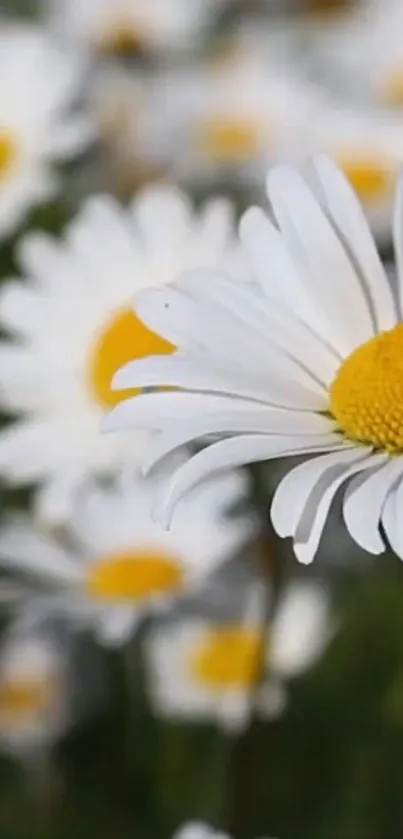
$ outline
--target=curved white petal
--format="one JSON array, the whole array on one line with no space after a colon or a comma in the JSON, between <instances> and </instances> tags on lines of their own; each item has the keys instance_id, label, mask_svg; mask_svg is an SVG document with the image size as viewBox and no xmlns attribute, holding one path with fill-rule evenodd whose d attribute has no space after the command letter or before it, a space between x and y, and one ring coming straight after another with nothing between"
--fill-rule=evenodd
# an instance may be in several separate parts
<instances>
[{"instance_id":1,"label":"curved white petal","mask_svg":"<svg viewBox=\"0 0 403 839\"><path fill-rule=\"evenodd\" d=\"M392 458L382 465L375 471L369 475L359 475L351 482L346 492L343 502L343 515L346 526L354 541L367 551L374 554L382 553L385 549L384 541L379 531L382 510L388 494L395 484L403 474L403 458Z\"/></svg>"},{"instance_id":2,"label":"curved white petal","mask_svg":"<svg viewBox=\"0 0 403 839\"><path fill-rule=\"evenodd\" d=\"M303 513L306 503L317 485L324 480L326 487L330 480L342 471L351 463L362 460L370 454L370 449L365 450L352 443L346 442L343 447L347 450L340 450L323 455L305 462L291 470L282 480L276 490L271 507L271 518L274 529L282 537L293 536Z\"/></svg>"},{"instance_id":3,"label":"curved white petal","mask_svg":"<svg viewBox=\"0 0 403 839\"><path fill-rule=\"evenodd\" d=\"M401 495L401 485L397 488L392 489L386 499L382 513L382 523L389 542L392 549L399 558L403 560L403 530L400 524L401 518L401 507L398 502Z\"/></svg>"},{"instance_id":4,"label":"curved white petal","mask_svg":"<svg viewBox=\"0 0 403 839\"><path fill-rule=\"evenodd\" d=\"M270 437L266 435L250 435L246 434L221 441L206 448L194 456L183 466L176 471L164 496L161 510L157 515L165 527L169 526L175 506L183 495L193 486L205 478L217 472L238 466L279 457L318 451L329 450L337 447L337 438L332 434L319 436L308 442L306 437L274 435Z\"/></svg>"},{"instance_id":5,"label":"curved white petal","mask_svg":"<svg viewBox=\"0 0 403 839\"><path fill-rule=\"evenodd\" d=\"M397 316L396 306L390 285L380 259L364 212L348 180L331 160L324 155L320 155L313 160L314 166L324 191L326 205L333 220L344 239L348 243L364 278L370 297L376 331L388 330L396 324ZM403 226L400 233L403 239Z\"/></svg>"},{"instance_id":6,"label":"curved white petal","mask_svg":"<svg viewBox=\"0 0 403 839\"><path fill-rule=\"evenodd\" d=\"M236 416L232 413L218 413L200 422L177 422L173 428L159 434L153 441L151 455L143 465L143 474L147 474L162 459L179 447L210 434L219 434L260 433L268 436L290 434L301 436L314 443L316 436L334 432L332 421L320 415L297 412L269 412L252 410ZM335 434L335 443L337 438Z\"/></svg>"},{"instance_id":7,"label":"curved white petal","mask_svg":"<svg viewBox=\"0 0 403 839\"><path fill-rule=\"evenodd\" d=\"M380 455L373 455L344 469L335 477L333 476L327 487L320 487L320 496L314 491L308 501L296 530L294 540L294 552L301 563L308 564L312 561L317 550L332 502L338 490L346 480L361 470L376 468L379 464Z\"/></svg>"},{"instance_id":8,"label":"curved white petal","mask_svg":"<svg viewBox=\"0 0 403 839\"><path fill-rule=\"evenodd\" d=\"M241 374L246 372L251 381L267 382L267 401L287 407L324 409L326 398L323 387L295 361L269 344L255 331L244 324L229 311L217 310L213 304L203 305L172 288L159 288L139 292L134 301L136 313L147 326L181 349L202 357L214 358L219 367L228 364L231 370L239 368Z\"/></svg>"},{"instance_id":9,"label":"curved white petal","mask_svg":"<svg viewBox=\"0 0 403 839\"><path fill-rule=\"evenodd\" d=\"M403 314L403 171L399 177L396 194L396 198L393 228L393 234L395 257L397 272L398 296L398 300L400 308L400 314Z\"/></svg>"},{"instance_id":10,"label":"curved white petal","mask_svg":"<svg viewBox=\"0 0 403 839\"><path fill-rule=\"evenodd\" d=\"M268 178L268 191L278 223L294 261L302 275L321 314L323 332L343 355L349 354L358 344L363 343L374 334L374 330L370 310L357 273L340 239L320 206L300 176L287 166L274 168Z\"/></svg>"}]
</instances>

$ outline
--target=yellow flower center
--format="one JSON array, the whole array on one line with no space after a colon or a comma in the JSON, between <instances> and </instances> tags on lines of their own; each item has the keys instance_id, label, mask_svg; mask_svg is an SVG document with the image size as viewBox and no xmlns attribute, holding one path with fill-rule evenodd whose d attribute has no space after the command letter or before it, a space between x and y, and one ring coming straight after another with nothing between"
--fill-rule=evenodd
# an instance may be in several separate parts
<instances>
[{"instance_id":1,"label":"yellow flower center","mask_svg":"<svg viewBox=\"0 0 403 839\"><path fill-rule=\"evenodd\" d=\"M139 389L116 391L111 391L111 382L116 372L123 366L130 361L157 354L167 354L173 352L175 348L162 338L148 329L137 317L131 309L126 309L117 313L106 325L99 335L91 354L88 367L89 380L92 392L98 404L107 409L112 408L122 400L140 393Z\"/></svg>"},{"instance_id":2,"label":"yellow flower center","mask_svg":"<svg viewBox=\"0 0 403 839\"><path fill-rule=\"evenodd\" d=\"M182 586L184 573L182 565L171 557L155 552L134 553L128 552L102 557L90 568L86 582L86 590L88 595L93 598L109 601L121 601L136 602L154 595L178 591Z\"/></svg>"},{"instance_id":3,"label":"yellow flower center","mask_svg":"<svg viewBox=\"0 0 403 839\"><path fill-rule=\"evenodd\" d=\"M403 68L400 68L390 75L383 86L383 94L382 98L385 105L392 107L403 107Z\"/></svg>"},{"instance_id":4,"label":"yellow flower center","mask_svg":"<svg viewBox=\"0 0 403 839\"><path fill-rule=\"evenodd\" d=\"M303 9L307 14L320 17L326 17L336 15L346 10L349 5L349 0L304 0Z\"/></svg>"},{"instance_id":5,"label":"yellow flower center","mask_svg":"<svg viewBox=\"0 0 403 839\"><path fill-rule=\"evenodd\" d=\"M49 680L44 679L42 680L29 679L25 680L11 680L0 685L0 719L16 723L27 717L43 713L49 708L52 702L55 691L55 685Z\"/></svg>"},{"instance_id":6,"label":"yellow flower center","mask_svg":"<svg viewBox=\"0 0 403 839\"><path fill-rule=\"evenodd\" d=\"M348 178L363 203L368 204L374 203L381 198L393 190L394 180L394 173L392 168L386 161L368 158L356 158L352 157L339 160L340 167Z\"/></svg>"},{"instance_id":7,"label":"yellow flower center","mask_svg":"<svg viewBox=\"0 0 403 839\"><path fill-rule=\"evenodd\" d=\"M100 53L113 54L123 56L129 56L135 54L141 54L144 49L145 43L145 33L140 30L135 28L130 22L122 20L117 20L108 28L103 31L97 41L97 48Z\"/></svg>"},{"instance_id":8,"label":"yellow flower center","mask_svg":"<svg viewBox=\"0 0 403 839\"><path fill-rule=\"evenodd\" d=\"M214 163L221 164L235 164L256 157L260 150L261 128L259 124L252 120L231 120L211 119L201 126L198 131L198 142L203 154Z\"/></svg>"},{"instance_id":9,"label":"yellow flower center","mask_svg":"<svg viewBox=\"0 0 403 839\"><path fill-rule=\"evenodd\" d=\"M0 130L0 181L4 179L13 167L18 155L18 146L12 133L6 130Z\"/></svg>"},{"instance_id":10,"label":"yellow flower center","mask_svg":"<svg viewBox=\"0 0 403 839\"><path fill-rule=\"evenodd\" d=\"M240 687L245 688L251 687L259 678L263 669L264 651L264 640L259 632L234 625L216 629L208 634L204 641L191 655L190 666L192 675L198 682L211 689L219 691L223 689Z\"/></svg>"},{"instance_id":11,"label":"yellow flower center","mask_svg":"<svg viewBox=\"0 0 403 839\"><path fill-rule=\"evenodd\" d=\"M342 364L330 389L330 410L342 430L350 439L384 449L393 453L403 452L403 323L388 331L380 334L357 348Z\"/></svg>"}]
</instances>

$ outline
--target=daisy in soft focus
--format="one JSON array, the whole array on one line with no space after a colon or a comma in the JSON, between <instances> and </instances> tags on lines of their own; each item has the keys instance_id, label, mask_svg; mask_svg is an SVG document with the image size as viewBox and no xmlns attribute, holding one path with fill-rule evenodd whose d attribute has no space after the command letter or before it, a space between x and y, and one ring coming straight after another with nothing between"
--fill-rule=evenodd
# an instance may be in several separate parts
<instances>
[{"instance_id":1,"label":"daisy in soft focus","mask_svg":"<svg viewBox=\"0 0 403 839\"><path fill-rule=\"evenodd\" d=\"M293 56L281 32L275 30L268 39L264 39L254 31L242 33L227 53L196 65L185 73L175 72L166 75L159 88L160 106L154 105L154 122L150 145L156 156L158 139L161 147L159 158L170 153L175 173L180 179L213 184L219 177L234 182L260 184L264 173L270 163L279 159L296 157L300 131L310 124L310 115L316 103L316 92L301 75L293 60Z\"/></svg>"},{"instance_id":2,"label":"daisy in soft focus","mask_svg":"<svg viewBox=\"0 0 403 839\"><path fill-rule=\"evenodd\" d=\"M400 0L364 0L353 5L349 14L341 18L337 24L323 29L320 33L316 32L312 42L313 56L316 60L317 71L323 76L323 72L352 97L359 101L366 101L382 107L402 108L403 104L403 55L401 35L403 24L403 8Z\"/></svg>"},{"instance_id":3,"label":"daisy in soft focus","mask_svg":"<svg viewBox=\"0 0 403 839\"><path fill-rule=\"evenodd\" d=\"M293 537L296 556L307 564L316 553L332 501L340 488L345 489L342 505L344 520L352 538L364 549L375 555L384 551L388 542L403 559L403 535L399 511L403 492L403 462L401 362L403 337L400 315L403 262L403 184L399 187L395 220L395 247L399 275L396 298L378 255L361 208L350 185L329 159L320 157L311 163L309 183L296 171L285 166L272 169L268 178L268 190L276 225L257 207L249 209L241 221L241 239L263 294L215 273L202 270L179 278L174 287L139 293L134 308L145 324L179 348L170 358L155 357L131 363L116 375L115 387L173 386L181 390L148 394L123 401L109 416L107 426L116 430L147 426L158 430L153 453L145 464L145 472L180 445L211 435L210 444L173 472L164 489L159 518L168 526L177 503L196 482L225 468L294 455L305 455L305 462L291 470L277 487L271 510L273 524L280 535Z\"/></svg>"},{"instance_id":4,"label":"daisy in soft focus","mask_svg":"<svg viewBox=\"0 0 403 839\"><path fill-rule=\"evenodd\" d=\"M30 627L29 632L17 623L8 630L0 648L0 748L11 752L23 760L30 759L47 750L62 733L69 721L69 699L67 689L67 670L64 652L50 633L40 626Z\"/></svg>"},{"instance_id":5,"label":"daisy in soft focus","mask_svg":"<svg viewBox=\"0 0 403 839\"><path fill-rule=\"evenodd\" d=\"M79 0L43 0L43 5L55 28L61 35L98 54L109 53L125 54L138 53L173 53L191 50L216 19L219 11L224 5L224 0L155 0L148 2L142 0L88 0L84 3Z\"/></svg>"},{"instance_id":6,"label":"daisy in soft focus","mask_svg":"<svg viewBox=\"0 0 403 839\"><path fill-rule=\"evenodd\" d=\"M150 631L147 641L146 654L150 695L156 711L164 717L194 720L214 720L228 731L238 731L247 725L254 710L268 719L275 717L283 710L286 700L284 681L300 674L315 663L329 638L329 618L328 599L324 589L319 584L295 583L282 596L269 632L264 629L264 592L254 591L245 620L215 623L195 617L185 617L170 624L157 626Z\"/></svg>"},{"instance_id":7,"label":"daisy in soft focus","mask_svg":"<svg viewBox=\"0 0 403 839\"><path fill-rule=\"evenodd\" d=\"M4 283L0 291L0 325L11 337L0 344L0 398L4 409L23 416L0 432L0 475L13 485L39 481L38 507L42 516L56 521L67 515L72 493L84 477L111 472L143 455L147 434L137 433L133 438L116 435L105 437L100 432L100 419L123 395L111 392L111 379L122 364L134 357L142 358L153 353L171 354L175 347L146 328L133 313L131 303L134 292L141 288L169 283L180 270L203 264L229 265L238 262L231 207L224 200L210 201L196 215L183 195L164 187L144 192L125 211L108 197L90 198L67 231L64 242L57 241L42 233L33 233L23 240L19 249L19 260L26 279Z\"/></svg>"},{"instance_id":8,"label":"daisy in soft focus","mask_svg":"<svg viewBox=\"0 0 403 839\"><path fill-rule=\"evenodd\" d=\"M0 528L0 565L5 570L23 575L21 595L16 591L16 604L22 599L29 608L28 583L31 588L31 608L45 616L59 615L69 617L81 627L93 627L98 637L106 643L123 643L132 633L137 623L148 610L166 608L174 598L186 595L197 587L206 576L244 547L248 540L256 535L257 523L248 511L230 518L225 515L232 506L246 500L249 483L242 473L229 473L202 485L188 497L172 531L164 531L151 517L154 486L138 479L126 480L117 486L106 489L90 485L82 489L75 510L66 526L64 537L52 537L38 527L26 516L14 516Z\"/></svg>"},{"instance_id":9,"label":"daisy in soft focus","mask_svg":"<svg viewBox=\"0 0 403 839\"><path fill-rule=\"evenodd\" d=\"M0 110L0 236L9 235L22 220L31 207L52 197L59 185L54 165L69 159L86 148L93 136L93 129L87 117L71 109L79 93L83 72L83 64L76 54L61 49L42 30L26 25L0 25L0 87L2 91Z\"/></svg>"}]
</instances>

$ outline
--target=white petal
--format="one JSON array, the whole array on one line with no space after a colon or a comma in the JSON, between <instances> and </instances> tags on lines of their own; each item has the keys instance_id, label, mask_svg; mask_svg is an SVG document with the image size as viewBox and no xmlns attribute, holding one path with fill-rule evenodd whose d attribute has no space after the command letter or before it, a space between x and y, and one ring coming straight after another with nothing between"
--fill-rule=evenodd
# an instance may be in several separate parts
<instances>
[{"instance_id":1,"label":"white petal","mask_svg":"<svg viewBox=\"0 0 403 839\"><path fill-rule=\"evenodd\" d=\"M276 490L271 507L271 519L276 532L282 537L293 536L297 527L308 499L317 485L325 477L326 486L330 476L337 476L344 467L355 461L365 458L370 450L361 449L352 443L346 442L343 447L345 451L336 451L307 461L291 470L282 480Z\"/></svg>"},{"instance_id":2,"label":"white petal","mask_svg":"<svg viewBox=\"0 0 403 839\"><path fill-rule=\"evenodd\" d=\"M294 583L286 592L284 597L279 606L271 632L269 648L269 673L271 667L277 676L293 676L297 675L313 664L321 653L328 639L329 599L324 587L319 584L303 583Z\"/></svg>"},{"instance_id":3,"label":"white petal","mask_svg":"<svg viewBox=\"0 0 403 839\"><path fill-rule=\"evenodd\" d=\"M361 470L376 468L383 456L375 454L343 470L338 476L333 478L326 488L320 486L320 494L314 491L308 501L296 531L294 541L294 552L301 563L307 564L312 561L317 550L331 504L338 490L346 480Z\"/></svg>"},{"instance_id":4,"label":"white petal","mask_svg":"<svg viewBox=\"0 0 403 839\"><path fill-rule=\"evenodd\" d=\"M97 635L101 642L109 646L118 646L124 644L132 635L141 616L140 612L131 607L118 607L114 609L108 609L100 618L97 630Z\"/></svg>"},{"instance_id":5,"label":"white petal","mask_svg":"<svg viewBox=\"0 0 403 839\"><path fill-rule=\"evenodd\" d=\"M353 539L364 549L370 553L377 554L382 553L385 549L384 541L379 531L379 527L384 504L388 494L403 473L403 458L391 458L377 470L369 475L360 475L351 482L346 492L343 503L343 517L348 530Z\"/></svg>"},{"instance_id":6,"label":"white petal","mask_svg":"<svg viewBox=\"0 0 403 839\"><path fill-rule=\"evenodd\" d=\"M53 540L33 528L29 520L22 516L16 516L15 520L5 524L0 530L0 550L2 566L24 571L28 574L44 576L51 582L75 582L81 579L80 566L73 560L72 556Z\"/></svg>"},{"instance_id":7,"label":"white petal","mask_svg":"<svg viewBox=\"0 0 403 839\"><path fill-rule=\"evenodd\" d=\"M158 516L165 527L169 525L175 506L183 495L193 486L208 476L220 471L235 467L288 455L332 449L337 446L337 436L330 434L316 437L313 442L308 442L306 437L289 437L245 434L218 442L206 448L193 457L175 473L165 494L161 512Z\"/></svg>"},{"instance_id":8,"label":"white petal","mask_svg":"<svg viewBox=\"0 0 403 839\"><path fill-rule=\"evenodd\" d=\"M334 425L331 420L317 414L309 414L305 412L287 412L273 409L265 411L261 411L251 408L249 412L237 415L231 412L225 413L218 412L211 417L201 421L183 422L176 422L174 428L161 433L153 440L151 455L143 465L143 474L147 474L162 459L176 449L195 440L202 438L209 434L242 433L282 434L291 434L301 436L305 436L314 443L316 435L322 435L334 431Z\"/></svg>"},{"instance_id":9,"label":"white petal","mask_svg":"<svg viewBox=\"0 0 403 839\"><path fill-rule=\"evenodd\" d=\"M382 523L389 542L392 549L399 558L403 560L403 530L400 525L401 519L401 503L399 504L399 495L401 500L401 484L398 488L392 489L386 499L382 514Z\"/></svg>"},{"instance_id":10,"label":"white petal","mask_svg":"<svg viewBox=\"0 0 403 839\"><path fill-rule=\"evenodd\" d=\"M403 171L399 177L397 188L393 230L395 258L397 270L398 296L398 300L401 314L403 311Z\"/></svg>"},{"instance_id":11,"label":"white petal","mask_svg":"<svg viewBox=\"0 0 403 839\"><path fill-rule=\"evenodd\" d=\"M325 156L318 156L314 161L315 168L324 190L326 203L332 219L345 240L349 245L352 253L361 269L370 297L376 331L388 330L396 324L397 314L392 292L379 256L364 212L348 180L335 165L332 161Z\"/></svg>"},{"instance_id":12,"label":"white petal","mask_svg":"<svg viewBox=\"0 0 403 839\"><path fill-rule=\"evenodd\" d=\"M370 310L357 273L334 229L312 194L299 175L283 165L269 173L268 188L274 211L290 252L321 314L324 337L330 336L332 343L344 355L349 354L358 344L363 343L373 335L374 331Z\"/></svg>"},{"instance_id":13,"label":"white petal","mask_svg":"<svg viewBox=\"0 0 403 839\"><path fill-rule=\"evenodd\" d=\"M218 310L213 304L204 306L171 288L162 288L140 292L135 299L135 311L149 328L160 334L180 349L213 358L220 369L221 364L228 365L231 371L239 369L241 373L247 373L251 380L262 383L267 380L267 401L287 407L324 409L324 400L323 390L301 366L281 352L270 346L256 333L228 311Z\"/></svg>"},{"instance_id":14,"label":"white petal","mask_svg":"<svg viewBox=\"0 0 403 839\"><path fill-rule=\"evenodd\" d=\"M251 206L241 218L240 227L240 235L241 241L251 261L253 271L265 294L271 300L276 299L288 307L290 311L303 319L314 331L318 330L323 334L323 325L313 297L309 293L309 288L298 271L287 251L285 243L279 231L271 222L260 208Z\"/></svg>"},{"instance_id":15,"label":"white petal","mask_svg":"<svg viewBox=\"0 0 403 839\"><path fill-rule=\"evenodd\" d=\"M215 305L231 311L234 315L259 334L267 342L273 345L298 362L318 381L328 386L333 379L342 359L315 333L282 304L274 300L267 300L256 294L249 286L228 279L221 274L199 270L194 270L182 274L175 282L175 287L202 302L213 301ZM288 284L283 281L283 287Z\"/></svg>"}]
</instances>

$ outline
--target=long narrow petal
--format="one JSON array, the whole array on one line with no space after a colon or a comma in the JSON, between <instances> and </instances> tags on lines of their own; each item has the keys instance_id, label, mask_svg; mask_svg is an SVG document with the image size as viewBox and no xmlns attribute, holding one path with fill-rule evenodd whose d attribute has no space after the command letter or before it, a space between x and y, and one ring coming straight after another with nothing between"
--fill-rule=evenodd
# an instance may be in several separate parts
<instances>
[{"instance_id":1,"label":"long narrow petal","mask_svg":"<svg viewBox=\"0 0 403 839\"><path fill-rule=\"evenodd\" d=\"M334 434L326 434L308 442L306 437L288 436L246 435L246 434L218 442L206 448L194 456L183 466L176 471L164 496L161 512L158 516L164 526L169 526L175 506L183 495L193 486L207 477L219 471L260 461L264 461L282 456L286 456L310 452L330 450L337 447Z\"/></svg>"},{"instance_id":2,"label":"long narrow petal","mask_svg":"<svg viewBox=\"0 0 403 839\"><path fill-rule=\"evenodd\" d=\"M387 496L390 491L403 475L403 458L393 458L388 461L370 475L359 476L350 483L343 502L343 515L345 523L353 539L364 549L370 553L377 554L382 553L385 549L385 543L379 531L382 510Z\"/></svg>"},{"instance_id":3,"label":"long narrow petal","mask_svg":"<svg viewBox=\"0 0 403 839\"><path fill-rule=\"evenodd\" d=\"M335 478L334 475L327 488L321 487L320 498L315 492L309 498L295 534L294 545L294 552L301 563L308 564L313 560L318 547L331 505L336 494L342 484L355 474L361 471L378 467L381 455L375 454L345 468Z\"/></svg>"},{"instance_id":4,"label":"long narrow petal","mask_svg":"<svg viewBox=\"0 0 403 839\"><path fill-rule=\"evenodd\" d=\"M316 487L324 481L326 485L347 466L356 461L364 459L371 452L351 443L345 443L346 450L333 452L305 462L291 470L282 480L276 490L271 507L271 519L276 532L282 537L293 536L295 532L309 498Z\"/></svg>"},{"instance_id":5,"label":"long narrow petal","mask_svg":"<svg viewBox=\"0 0 403 839\"><path fill-rule=\"evenodd\" d=\"M275 214L290 252L321 313L323 328L341 354L349 354L357 345L366 341L375 333L370 310L357 273L343 245L325 214L304 182L293 170L283 166L275 169L269 174L268 188Z\"/></svg>"},{"instance_id":6,"label":"long narrow petal","mask_svg":"<svg viewBox=\"0 0 403 839\"><path fill-rule=\"evenodd\" d=\"M400 316L403 312L403 171L399 177L397 188L393 229L394 249L397 272L398 294L398 300L400 308Z\"/></svg>"},{"instance_id":7,"label":"long narrow petal","mask_svg":"<svg viewBox=\"0 0 403 839\"><path fill-rule=\"evenodd\" d=\"M324 191L326 205L332 218L344 240L350 247L351 252L361 270L370 298L376 331L388 330L396 324L397 316L396 306L390 285L376 248L366 217L358 199L348 180L340 171L331 160L323 154L314 159L314 165ZM403 236L403 226L400 234Z\"/></svg>"},{"instance_id":8,"label":"long narrow petal","mask_svg":"<svg viewBox=\"0 0 403 839\"><path fill-rule=\"evenodd\" d=\"M261 433L267 436L274 435L294 434L300 436L305 436L314 443L316 436L334 432L335 425L332 421L320 415L294 412L272 411L268 410L263 412L254 410L237 415L232 412L214 414L200 422L196 421L175 423L174 427L159 434L153 442L152 451L148 460L143 465L143 471L146 475L158 462L179 447L211 434L237 434L244 433L248 434ZM338 439L335 433L334 439L337 443Z\"/></svg>"}]
</instances>

